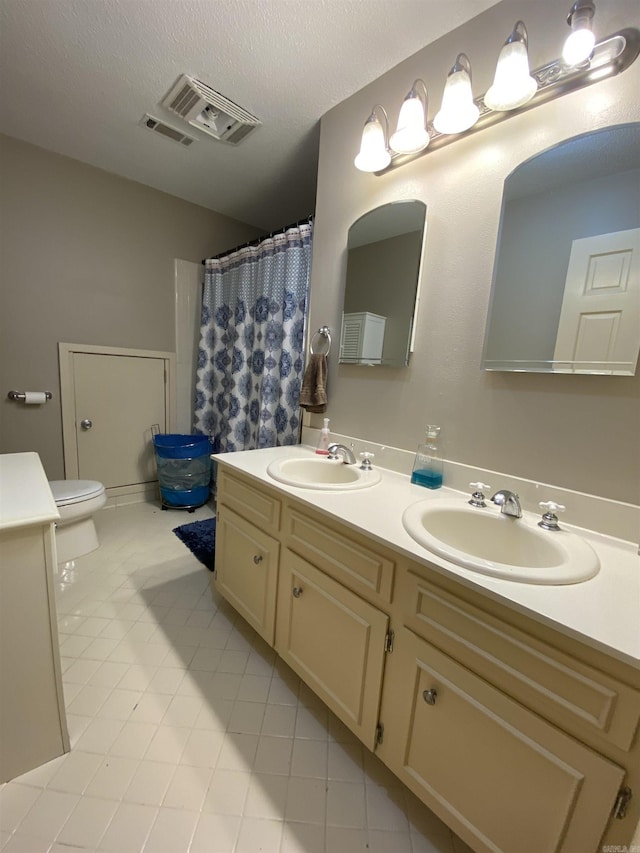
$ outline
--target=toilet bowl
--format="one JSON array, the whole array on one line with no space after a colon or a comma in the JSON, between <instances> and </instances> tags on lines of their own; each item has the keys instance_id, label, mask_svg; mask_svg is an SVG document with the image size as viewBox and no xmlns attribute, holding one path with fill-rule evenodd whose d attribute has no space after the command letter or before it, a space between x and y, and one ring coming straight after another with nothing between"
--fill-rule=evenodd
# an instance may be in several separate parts
<instances>
[{"instance_id":1,"label":"toilet bowl","mask_svg":"<svg viewBox=\"0 0 640 853\"><path fill-rule=\"evenodd\" d=\"M58 480L48 482L61 518L56 525L56 547L58 563L67 563L98 548L99 543L93 518L93 514L106 504L106 495L104 485L98 481L84 480Z\"/></svg>"}]
</instances>

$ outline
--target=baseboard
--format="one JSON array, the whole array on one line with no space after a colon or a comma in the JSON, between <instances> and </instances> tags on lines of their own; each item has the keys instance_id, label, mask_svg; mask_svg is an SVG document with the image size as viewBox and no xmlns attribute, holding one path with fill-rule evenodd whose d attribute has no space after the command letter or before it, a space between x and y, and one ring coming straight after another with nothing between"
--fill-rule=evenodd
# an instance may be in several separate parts
<instances>
[{"instance_id":1,"label":"baseboard","mask_svg":"<svg viewBox=\"0 0 640 853\"><path fill-rule=\"evenodd\" d=\"M105 509L113 508L143 502L155 502L160 503L159 487L157 482L152 483L136 484L131 486L106 488L107 502Z\"/></svg>"}]
</instances>

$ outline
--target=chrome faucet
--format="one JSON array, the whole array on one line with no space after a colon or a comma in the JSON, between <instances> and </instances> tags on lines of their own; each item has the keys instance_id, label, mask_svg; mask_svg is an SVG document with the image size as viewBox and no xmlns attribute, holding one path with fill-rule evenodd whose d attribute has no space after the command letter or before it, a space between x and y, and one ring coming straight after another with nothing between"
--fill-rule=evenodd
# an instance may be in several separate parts
<instances>
[{"instance_id":1,"label":"chrome faucet","mask_svg":"<svg viewBox=\"0 0 640 853\"><path fill-rule=\"evenodd\" d=\"M342 458L342 461L346 464L355 464L356 460L354 454L351 449L342 444L335 443L328 446L329 456L330 459L338 459Z\"/></svg>"},{"instance_id":2,"label":"chrome faucet","mask_svg":"<svg viewBox=\"0 0 640 853\"><path fill-rule=\"evenodd\" d=\"M522 511L519 498L517 494L505 489L497 491L491 498L491 501L500 506L502 514L515 518L522 518Z\"/></svg>"}]
</instances>

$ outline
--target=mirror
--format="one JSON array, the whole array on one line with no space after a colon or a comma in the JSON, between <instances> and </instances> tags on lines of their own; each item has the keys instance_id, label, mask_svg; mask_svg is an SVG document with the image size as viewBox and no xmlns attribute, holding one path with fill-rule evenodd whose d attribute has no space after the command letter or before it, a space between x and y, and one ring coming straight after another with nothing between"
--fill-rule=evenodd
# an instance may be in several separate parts
<instances>
[{"instance_id":1,"label":"mirror","mask_svg":"<svg viewBox=\"0 0 640 853\"><path fill-rule=\"evenodd\" d=\"M502 209L482 367L487 370L620 375L634 375L640 347L640 122L606 128L569 139L521 164L505 181Z\"/></svg>"},{"instance_id":2,"label":"mirror","mask_svg":"<svg viewBox=\"0 0 640 853\"><path fill-rule=\"evenodd\" d=\"M363 215L349 229L348 238L347 271L340 343L339 362L345 364L376 365L402 367L407 366L411 349L426 215L426 204L415 199L385 204Z\"/></svg>"}]
</instances>

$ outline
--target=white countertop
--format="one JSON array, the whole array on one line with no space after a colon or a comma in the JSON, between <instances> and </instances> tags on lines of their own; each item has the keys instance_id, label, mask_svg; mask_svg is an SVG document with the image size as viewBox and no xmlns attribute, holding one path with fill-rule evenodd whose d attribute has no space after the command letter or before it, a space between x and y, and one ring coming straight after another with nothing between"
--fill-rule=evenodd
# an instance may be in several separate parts
<instances>
[{"instance_id":1,"label":"white countertop","mask_svg":"<svg viewBox=\"0 0 640 853\"><path fill-rule=\"evenodd\" d=\"M366 533L375 540L514 609L635 667L640 669L640 558L635 544L568 525L562 525L589 542L599 556L601 567L596 576L582 583L563 585L538 585L495 578L460 567L427 551L409 536L402 525L402 514L407 507L419 501L457 498L466 502L468 495L445 487L434 491L410 483L410 477L381 468L382 478L378 484L355 491L321 491L290 486L275 481L265 471L272 461L288 457L315 456L312 448L296 445L224 454L212 457L220 464L254 477L278 492L290 495L320 512L336 518L357 531Z\"/></svg>"},{"instance_id":2,"label":"white countertop","mask_svg":"<svg viewBox=\"0 0 640 853\"><path fill-rule=\"evenodd\" d=\"M59 520L60 516L39 456L34 452L0 454L0 530L15 528L37 524L51 523Z\"/></svg>"}]
</instances>

